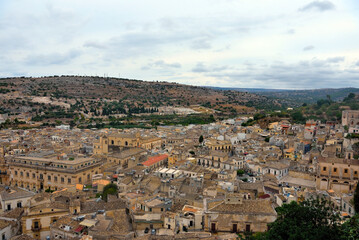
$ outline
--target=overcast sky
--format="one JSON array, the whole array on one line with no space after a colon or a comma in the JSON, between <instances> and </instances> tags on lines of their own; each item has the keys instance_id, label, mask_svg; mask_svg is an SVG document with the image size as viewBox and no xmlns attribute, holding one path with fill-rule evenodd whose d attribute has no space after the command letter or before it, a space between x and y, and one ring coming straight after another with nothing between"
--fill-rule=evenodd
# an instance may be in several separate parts
<instances>
[{"instance_id":1,"label":"overcast sky","mask_svg":"<svg viewBox=\"0 0 359 240\"><path fill-rule=\"evenodd\" d=\"M136 0L53 0L49 1L7 0L0 0L0 77L62 75L89 75L121 77L134 79L167 81L195 85L224 87L287 88L293 89L339 87L359 87L359 0L308 1L304 0Z\"/></svg>"}]
</instances>

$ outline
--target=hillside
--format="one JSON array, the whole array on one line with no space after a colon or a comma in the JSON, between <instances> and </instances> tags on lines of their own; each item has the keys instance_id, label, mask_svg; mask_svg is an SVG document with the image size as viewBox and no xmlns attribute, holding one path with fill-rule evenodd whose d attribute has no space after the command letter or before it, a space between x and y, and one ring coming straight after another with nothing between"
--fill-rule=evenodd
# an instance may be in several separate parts
<instances>
[{"instance_id":1,"label":"hillside","mask_svg":"<svg viewBox=\"0 0 359 240\"><path fill-rule=\"evenodd\" d=\"M152 82L126 79L78 76L51 76L53 77L29 78L6 78L0 79L0 100L2 104L0 108L0 113L17 114L27 114L36 121L43 121L47 119L50 121L72 119L82 117L86 118L108 116L131 116L135 115L157 113L168 107L177 108L182 107L185 111L221 115L230 115L251 113L255 111L255 107L259 107L267 105L281 107L279 103L266 97L250 93L227 90L223 91L206 88L166 82Z\"/></svg>"},{"instance_id":2,"label":"hillside","mask_svg":"<svg viewBox=\"0 0 359 240\"><path fill-rule=\"evenodd\" d=\"M233 90L243 92L254 93L260 95L265 96L272 99L277 99L283 106L294 107L298 107L304 103L311 104L316 102L321 99L325 99L329 94L333 101L340 101L344 99L349 93L359 93L359 88L340 88L336 89L332 88L319 89L301 90L272 89L248 88L223 88L213 87L213 89L222 90Z\"/></svg>"}]
</instances>

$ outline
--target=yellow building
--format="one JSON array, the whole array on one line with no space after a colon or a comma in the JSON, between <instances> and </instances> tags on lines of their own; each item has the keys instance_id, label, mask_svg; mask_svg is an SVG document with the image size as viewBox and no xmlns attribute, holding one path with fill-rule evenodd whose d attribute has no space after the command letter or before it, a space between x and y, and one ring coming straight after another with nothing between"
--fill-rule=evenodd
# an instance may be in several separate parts
<instances>
[{"instance_id":1,"label":"yellow building","mask_svg":"<svg viewBox=\"0 0 359 240\"><path fill-rule=\"evenodd\" d=\"M8 162L10 173L10 185L22 187L31 190L35 190L39 191L48 189L55 190L66 188L78 184L86 184L91 183L92 176L100 173L100 166L103 162L98 159L92 158L79 158L72 160L62 160L47 158L25 157L15 157Z\"/></svg>"},{"instance_id":2,"label":"yellow building","mask_svg":"<svg viewBox=\"0 0 359 240\"><path fill-rule=\"evenodd\" d=\"M212 150L219 151L230 152L232 149L233 148L231 142L226 140L221 140L211 139L205 142L206 146Z\"/></svg>"},{"instance_id":3,"label":"yellow building","mask_svg":"<svg viewBox=\"0 0 359 240\"><path fill-rule=\"evenodd\" d=\"M354 159L350 159L330 158L319 157L318 162L318 170L316 180L316 186L318 190L329 190L331 189L337 192L343 192L345 193L353 191L359 179L359 160Z\"/></svg>"},{"instance_id":4,"label":"yellow building","mask_svg":"<svg viewBox=\"0 0 359 240\"><path fill-rule=\"evenodd\" d=\"M291 160L295 160L295 155L294 148L287 148L289 149L285 149L284 152L284 157Z\"/></svg>"},{"instance_id":5,"label":"yellow building","mask_svg":"<svg viewBox=\"0 0 359 240\"><path fill-rule=\"evenodd\" d=\"M113 149L118 149L138 147L143 148L147 150L158 149L162 146L162 139L157 137L150 136L142 137L138 131L136 134L117 133L106 136L101 137L98 141L94 142L94 154L107 154Z\"/></svg>"}]
</instances>

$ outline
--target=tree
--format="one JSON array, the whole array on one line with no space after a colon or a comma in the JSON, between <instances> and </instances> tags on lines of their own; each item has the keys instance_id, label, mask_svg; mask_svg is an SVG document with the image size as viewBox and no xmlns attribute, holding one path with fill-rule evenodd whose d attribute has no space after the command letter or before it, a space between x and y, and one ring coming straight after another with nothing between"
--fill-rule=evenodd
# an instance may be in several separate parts
<instances>
[{"instance_id":1,"label":"tree","mask_svg":"<svg viewBox=\"0 0 359 240\"><path fill-rule=\"evenodd\" d=\"M199 143L201 143L205 140L204 139L202 134L199 138Z\"/></svg>"},{"instance_id":2,"label":"tree","mask_svg":"<svg viewBox=\"0 0 359 240\"><path fill-rule=\"evenodd\" d=\"M314 199L306 200L298 204L299 203L293 201L290 203L277 208L278 217L274 223L270 224L270 228L263 239L276 239L280 240L289 239L294 240L305 239L309 240L328 239L340 239L340 228L339 221L340 219L338 210L334 208L334 204L331 202L323 198L318 198Z\"/></svg>"},{"instance_id":3,"label":"tree","mask_svg":"<svg viewBox=\"0 0 359 240\"><path fill-rule=\"evenodd\" d=\"M298 122L305 122L305 118L301 112L299 111L297 111L293 113L292 112L291 116L293 120L293 121Z\"/></svg>"},{"instance_id":4,"label":"tree","mask_svg":"<svg viewBox=\"0 0 359 240\"><path fill-rule=\"evenodd\" d=\"M342 225L341 227L342 233L341 239L346 240L354 240L359 239L359 215L357 214L351 218L343 224Z\"/></svg>"},{"instance_id":5,"label":"tree","mask_svg":"<svg viewBox=\"0 0 359 240\"><path fill-rule=\"evenodd\" d=\"M102 197L103 200L106 201L108 200L107 196L109 195L107 194L116 195L118 192L118 188L116 184L112 183L111 183L109 184L108 184L104 187Z\"/></svg>"},{"instance_id":6,"label":"tree","mask_svg":"<svg viewBox=\"0 0 359 240\"><path fill-rule=\"evenodd\" d=\"M354 208L356 213L359 213L359 182L358 182L355 190L354 197Z\"/></svg>"},{"instance_id":7,"label":"tree","mask_svg":"<svg viewBox=\"0 0 359 240\"><path fill-rule=\"evenodd\" d=\"M237 176L241 176L246 172L242 169L238 169L237 172Z\"/></svg>"}]
</instances>

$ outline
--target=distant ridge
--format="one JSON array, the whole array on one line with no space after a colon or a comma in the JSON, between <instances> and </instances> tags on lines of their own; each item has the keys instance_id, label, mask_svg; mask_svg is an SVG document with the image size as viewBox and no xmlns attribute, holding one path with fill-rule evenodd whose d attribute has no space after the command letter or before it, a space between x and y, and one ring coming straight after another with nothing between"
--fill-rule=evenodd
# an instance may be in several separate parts
<instances>
[{"instance_id":1,"label":"distant ridge","mask_svg":"<svg viewBox=\"0 0 359 240\"><path fill-rule=\"evenodd\" d=\"M230 88L212 87L208 87L217 90L227 91L227 90L243 92L253 93L257 94L271 98L281 99L287 101L287 105L295 105L301 103L314 103L321 99L326 99L329 95L332 100L336 101L340 101L344 99L349 93L355 93L359 94L359 88L347 87L349 88L334 88L312 89L299 90L291 89L276 89L254 88Z\"/></svg>"}]
</instances>

